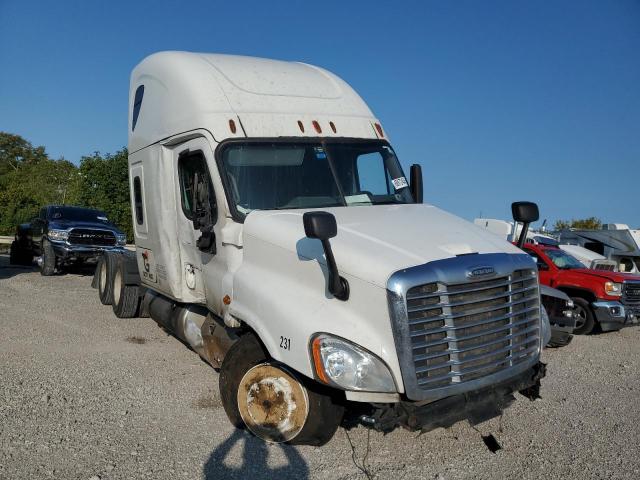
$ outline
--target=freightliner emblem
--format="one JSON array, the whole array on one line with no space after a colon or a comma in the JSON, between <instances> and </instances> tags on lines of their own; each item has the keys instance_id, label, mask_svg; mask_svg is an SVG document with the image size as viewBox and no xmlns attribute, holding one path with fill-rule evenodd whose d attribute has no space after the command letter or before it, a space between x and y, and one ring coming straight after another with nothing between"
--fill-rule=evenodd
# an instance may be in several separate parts
<instances>
[{"instance_id":1,"label":"freightliner emblem","mask_svg":"<svg viewBox=\"0 0 640 480\"><path fill-rule=\"evenodd\" d=\"M476 278L490 275L495 274L495 270L493 267L487 266L485 267L479 267L472 269L467 272L467 276L471 278Z\"/></svg>"}]
</instances>

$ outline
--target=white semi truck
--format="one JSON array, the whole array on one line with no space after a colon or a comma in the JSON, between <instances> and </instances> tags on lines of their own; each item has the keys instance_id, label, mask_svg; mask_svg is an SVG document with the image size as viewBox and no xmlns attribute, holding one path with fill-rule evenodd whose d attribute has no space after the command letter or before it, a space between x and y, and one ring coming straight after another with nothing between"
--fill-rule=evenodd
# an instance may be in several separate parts
<instances>
[{"instance_id":1,"label":"white semi truck","mask_svg":"<svg viewBox=\"0 0 640 480\"><path fill-rule=\"evenodd\" d=\"M545 369L541 361L541 313L536 266L530 256L494 235L422 201L422 178L419 166L412 166L409 182L380 123L357 93L333 73L311 65L238 56L162 51L143 60L132 72L129 105L129 169L136 254L106 254L94 278L102 298L121 318L147 314L176 335L218 370L222 403L231 422L267 441L322 445L330 439L343 420L345 410L373 428L386 432L398 426L426 430L465 419L476 422L496 415L514 400L514 391L536 399ZM517 209L519 221L537 220L537 206L522 203Z\"/></svg>"}]
</instances>

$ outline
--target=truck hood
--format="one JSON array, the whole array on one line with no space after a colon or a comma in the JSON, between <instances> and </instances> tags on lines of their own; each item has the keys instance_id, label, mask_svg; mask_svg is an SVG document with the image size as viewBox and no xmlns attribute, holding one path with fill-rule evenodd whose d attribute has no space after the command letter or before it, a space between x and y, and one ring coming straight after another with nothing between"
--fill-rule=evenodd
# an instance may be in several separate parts
<instances>
[{"instance_id":1,"label":"truck hood","mask_svg":"<svg viewBox=\"0 0 640 480\"><path fill-rule=\"evenodd\" d=\"M111 231L115 233L122 233L117 227L112 224L109 224L101 222L85 222L75 221L53 220L49 222L49 229L62 229L64 230L72 228L97 229L107 230Z\"/></svg>"},{"instance_id":2,"label":"truck hood","mask_svg":"<svg viewBox=\"0 0 640 480\"><path fill-rule=\"evenodd\" d=\"M614 282L619 283L626 281L640 281L640 275L630 273L614 272L604 270L584 269L568 269L561 272L568 272L574 274L586 275L592 277L600 278Z\"/></svg>"},{"instance_id":3,"label":"truck hood","mask_svg":"<svg viewBox=\"0 0 640 480\"><path fill-rule=\"evenodd\" d=\"M339 271L386 288L389 275L399 270L433 261L471 253L505 253L522 254L522 251L488 231L430 205L423 204L389 205L323 208L337 218L338 234L331 242ZM320 240L306 238L303 227L302 214L313 210L253 211L247 216L242 234L273 244L296 254L299 260L315 260L326 264Z\"/></svg>"}]
</instances>

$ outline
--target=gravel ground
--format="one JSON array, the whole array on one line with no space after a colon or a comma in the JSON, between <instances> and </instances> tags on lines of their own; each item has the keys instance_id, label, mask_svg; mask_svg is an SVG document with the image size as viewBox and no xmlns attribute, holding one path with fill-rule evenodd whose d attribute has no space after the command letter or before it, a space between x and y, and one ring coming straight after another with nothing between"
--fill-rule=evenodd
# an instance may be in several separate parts
<instances>
[{"instance_id":1,"label":"gravel ground","mask_svg":"<svg viewBox=\"0 0 640 480\"><path fill-rule=\"evenodd\" d=\"M0 478L121 479L223 479L268 478L367 479L367 475L356 466L365 463L370 478L454 479L459 478L640 478L640 347L640 328L634 327L614 333L578 338L566 348L544 352L549 371L543 385L542 400L531 402L520 396L502 418L488 421L473 428L464 423L418 436L400 429L385 436L360 427L349 432L340 429L331 442L322 448L267 445L230 427L220 404L216 373L175 338L168 336L150 319L117 319L108 307L100 305L89 275L73 274L44 278L33 268L9 268L7 256L1 255L0 266ZM492 433L503 448L492 454L481 438Z\"/></svg>"}]
</instances>

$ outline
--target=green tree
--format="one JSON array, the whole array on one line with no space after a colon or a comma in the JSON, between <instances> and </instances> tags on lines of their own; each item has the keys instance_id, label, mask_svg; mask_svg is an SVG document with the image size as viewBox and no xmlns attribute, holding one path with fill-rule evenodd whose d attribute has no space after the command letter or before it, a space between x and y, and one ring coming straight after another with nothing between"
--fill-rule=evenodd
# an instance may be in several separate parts
<instances>
[{"instance_id":1,"label":"green tree","mask_svg":"<svg viewBox=\"0 0 640 480\"><path fill-rule=\"evenodd\" d=\"M35 147L29 142L21 136L5 132L0 132L0 177L9 172L18 170L22 166L31 164L48 159L45 149L43 146Z\"/></svg>"},{"instance_id":2,"label":"green tree","mask_svg":"<svg viewBox=\"0 0 640 480\"><path fill-rule=\"evenodd\" d=\"M79 180L77 173L77 167L64 159L56 160L51 160L42 146L34 147L29 141L18 135L0 131L0 234L12 234L17 224L27 221L38 213L40 207L49 203L74 203L77 199Z\"/></svg>"},{"instance_id":3,"label":"green tree","mask_svg":"<svg viewBox=\"0 0 640 480\"><path fill-rule=\"evenodd\" d=\"M126 233L129 240L133 240L133 231L129 193L128 170L128 150L124 148L113 154L107 154L103 155L96 151L93 155L83 157L80 162L79 173L80 181L78 199L79 205L101 209L106 212L108 218Z\"/></svg>"},{"instance_id":4,"label":"green tree","mask_svg":"<svg viewBox=\"0 0 640 480\"><path fill-rule=\"evenodd\" d=\"M602 225L601 220L594 216L582 219L562 220L557 220L554 225L554 229L557 231L564 230L569 228L583 230L596 230L601 229Z\"/></svg>"}]
</instances>

